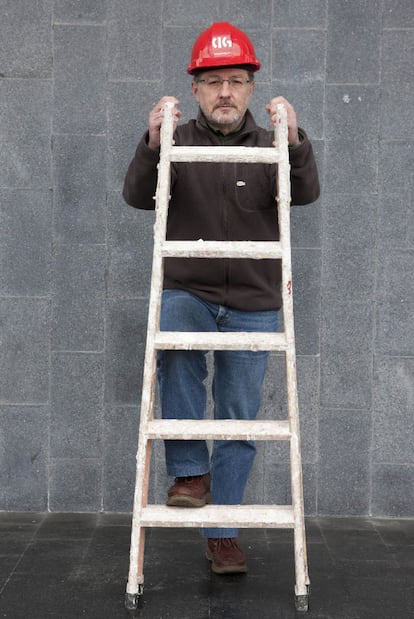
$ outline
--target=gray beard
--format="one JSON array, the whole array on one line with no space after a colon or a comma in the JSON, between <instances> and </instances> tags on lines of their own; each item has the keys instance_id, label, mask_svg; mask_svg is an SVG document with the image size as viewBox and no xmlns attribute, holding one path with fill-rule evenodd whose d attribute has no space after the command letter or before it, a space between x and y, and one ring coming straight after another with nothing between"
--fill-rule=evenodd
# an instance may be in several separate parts
<instances>
[{"instance_id":1,"label":"gray beard","mask_svg":"<svg viewBox=\"0 0 414 619\"><path fill-rule=\"evenodd\" d=\"M213 114L209 115L204 114L209 124L213 127L219 129L226 127L233 127L237 128L242 119L243 115L237 111L232 117L222 118L224 117L216 118L214 111Z\"/></svg>"}]
</instances>

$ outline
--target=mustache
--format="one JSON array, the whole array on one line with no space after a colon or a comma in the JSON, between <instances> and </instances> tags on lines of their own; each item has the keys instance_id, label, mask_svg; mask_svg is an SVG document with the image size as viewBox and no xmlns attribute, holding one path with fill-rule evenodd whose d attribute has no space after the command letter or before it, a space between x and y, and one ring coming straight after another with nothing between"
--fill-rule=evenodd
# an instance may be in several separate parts
<instances>
[{"instance_id":1,"label":"mustache","mask_svg":"<svg viewBox=\"0 0 414 619\"><path fill-rule=\"evenodd\" d=\"M224 100L214 106L214 110L222 107L226 107L233 108L237 109L235 105L229 101Z\"/></svg>"}]
</instances>

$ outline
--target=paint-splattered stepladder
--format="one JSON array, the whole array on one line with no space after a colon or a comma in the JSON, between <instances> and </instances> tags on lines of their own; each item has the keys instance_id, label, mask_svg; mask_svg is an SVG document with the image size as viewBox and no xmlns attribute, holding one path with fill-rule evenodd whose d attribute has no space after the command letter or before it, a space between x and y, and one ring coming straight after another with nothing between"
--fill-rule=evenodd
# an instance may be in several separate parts
<instances>
[{"instance_id":1,"label":"paint-splattered stepladder","mask_svg":"<svg viewBox=\"0 0 414 619\"><path fill-rule=\"evenodd\" d=\"M131 536L130 567L125 600L126 609L137 609L144 583L143 567L144 561L145 529L151 527L207 527L290 528L294 530L295 586L294 591L296 609L302 611L308 611L309 590L305 530L294 329L290 232L290 172L286 110L282 104L278 104L278 121L275 127L274 147L228 147L224 146L204 147L178 147L173 145L173 104L167 103L164 109L164 118L161 130L161 145L156 198L156 216L154 230L154 247L138 444L136 460L136 479ZM207 505L202 508L179 508L148 504L151 447L152 441L164 439L189 440L223 439L242 440L290 441L291 505L241 505L233 506ZM257 420L253 421L229 420L163 420L154 418L157 350L252 350L281 351L285 354L286 368L288 418L284 420ZM170 332L159 330L164 261L165 257L198 258L280 259L282 264L283 332L267 333L248 332L244 333ZM170 193L170 166L172 162L201 162L199 161L268 163L278 165L277 210L280 234L280 241L166 241L168 208Z\"/></svg>"}]
</instances>

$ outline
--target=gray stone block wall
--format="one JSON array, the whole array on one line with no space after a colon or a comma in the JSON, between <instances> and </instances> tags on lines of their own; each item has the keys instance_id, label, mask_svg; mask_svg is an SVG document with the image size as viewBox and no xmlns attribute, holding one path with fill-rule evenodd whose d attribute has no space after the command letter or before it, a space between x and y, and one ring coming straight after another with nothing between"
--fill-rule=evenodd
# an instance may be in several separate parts
<instances>
[{"instance_id":1,"label":"gray stone block wall","mask_svg":"<svg viewBox=\"0 0 414 619\"><path fill-rule=\"evenodd\" d=\"M306 511L310 514L335 515L414 516L414 390L413 185L414 153L413 126L414 6L410 0L268 0L252 5L251 1L93 0L2 0L0 30L0 510L127 511L131 509L151 267L153 213L136 211L123 204L121 189L126 168L147 122L148 111L164 93L179 97L184 120L196 113L186 69L194 38L213 21L229 20L250 34L263 65L251 108L260 124L268 123L264 106L271 96L282 94L294 103L300 122L313 141L322 183L322 197L314 204L292 209L295 316ZM261 443L246 495L247 501L290 501L287 444ZM271 355L260 415L286 417L283 355ZM151 500L163 501L167 484L161 443L155 444L152 457Z\"/></svg>"}]
</instances>

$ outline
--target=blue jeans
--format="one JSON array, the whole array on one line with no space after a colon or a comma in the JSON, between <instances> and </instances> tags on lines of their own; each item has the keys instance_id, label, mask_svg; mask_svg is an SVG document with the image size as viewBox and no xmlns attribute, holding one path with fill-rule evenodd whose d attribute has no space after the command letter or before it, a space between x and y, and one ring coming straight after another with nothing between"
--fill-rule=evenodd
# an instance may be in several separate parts
<instances>
[{"instance_id":1,"label":"blue jeans","mask_svg":"<svg viewBox=\"0 0 414 619\"><path fill-rule=\"evenodd\" d=\"M165 445L167 473L175 477L202 475L210 471L212 501L216 504L241 504L245 488L257 449L253 441L218 440L213 443L211 458L205 440L166 440ZM277 330L278 314L276 310L252 312L241 311L205 301L188 292L180 290L164 290L162 300L160 328L165 331L232 332L242 331L273 332ZM255 419L260 406L261 390L267 364L268 351L214 351L214 375L212 385L215 419ZM163 419L205 419L207 394L204 382L207 377L206 351L159 351L158 362L158 378ZM237 529L223 528L209 528L201 530L204 537L237 537Z\"/></svg>"}]
</instances>

